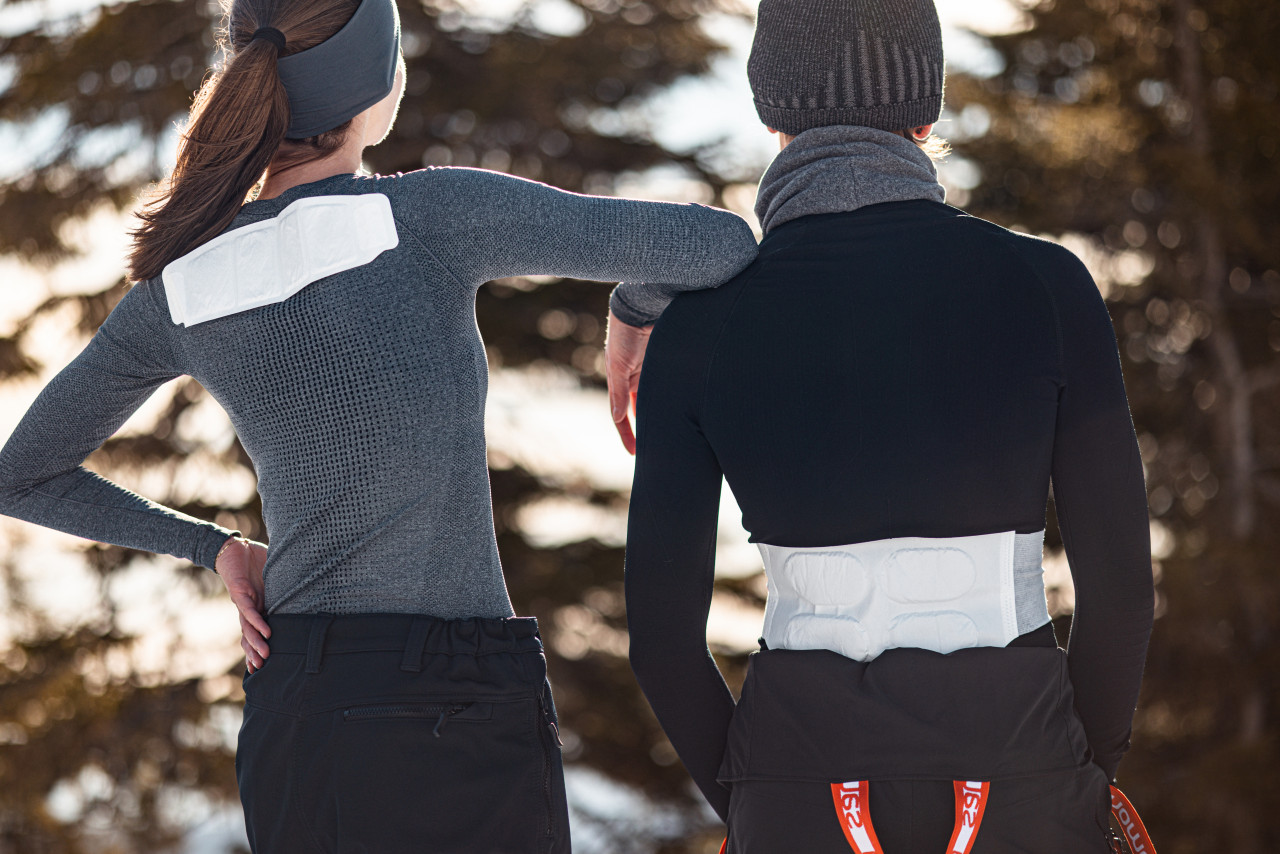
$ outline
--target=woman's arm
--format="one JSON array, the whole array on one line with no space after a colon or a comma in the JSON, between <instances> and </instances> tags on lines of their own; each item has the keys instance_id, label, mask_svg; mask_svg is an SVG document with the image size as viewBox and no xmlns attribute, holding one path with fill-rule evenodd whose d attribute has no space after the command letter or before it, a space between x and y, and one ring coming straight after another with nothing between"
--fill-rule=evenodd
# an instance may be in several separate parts
<instances>
[{"instance_id":1,"label":"woman's arm","mask_svg":"<svg viewBox=\"0 0 1280 854\"><path fill-rule=\"evenodd\" d=\"M1148 512L1142 465L1125 393L1114 330L1105 305L1084 265L1060 248L1060 273L1053 288L1061 329L1063 384L1060 393L1052 463L1053 492L1058 521L1074 582L1076 604L1069 645L1069 668L1078 709L1096 762L1112 778L1128 745L1153 618L1154 601Z\"/></svg>"},{"instance_id":2,"label":"woman's arm","mask_svg":"<svg viewBox=\"0 0 1280 854\"><path fill-rule=\"evenodd\" d=\"M651 202L569 193L544 184L482 169L429 168L401 176L405 202L396 210L427 248L465 284L476 286L491 279L522 275L550 275L590 280L627 282L614 290L610 308L623 322L637 327L652 324L677 292L718 286L734 276L755 258L758 246L748 224L736 214L700 205Z\"/></svg>"},{"instance_id":3,"label":"woman's arm","mask_svg":"<svg viewBox=\"0 0 1280 854\"><path fill-rule=\"evenodd\" d=\"M219 549L234 532L178 512L144 498L82 467L87 456L102 445L161 384L182 374L174 352L172 326L165 309L156 305L158 287L144 282L127 293L85 349L44 388L0 452L0 513L86 538L125 547L178 556L213 570Z\"/></svg>"},{"instance_id":4,"label":"woman's arm","mask_svg":"<svg viewBox=\"0 0 1280 854\"><path fill-rule=\"evenodd\" d=\"M709 650L706 638L706 623L712 596L722 474L714 453L698 427L696 410L704 373L701 358L690 350L715 337L711 319L681 310L679 318L668 313L655 331L640 391L637 459L630 506L625 581L631 664L638 681L662 727L699 788L722 819L727 816L729 792L715 781L724 753L734 701Z\"/></svg>"}]
</instances>

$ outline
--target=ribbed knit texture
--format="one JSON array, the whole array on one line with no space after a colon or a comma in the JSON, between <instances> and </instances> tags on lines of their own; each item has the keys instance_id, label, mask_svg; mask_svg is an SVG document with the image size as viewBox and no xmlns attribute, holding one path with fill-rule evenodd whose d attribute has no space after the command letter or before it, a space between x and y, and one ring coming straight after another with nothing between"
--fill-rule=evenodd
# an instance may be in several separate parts
<instances>
[{"instance_id":1,"label":"ribbed knit texture","mask_svg":"<svg viewBox=\"0 0 1280 854\"><path fill-rule=\"evenodd\" d=\"M391 201L400 243L368 264L318 281L282 302L185 328L171 322L162 280L143 281L126 294L85 350L44 389L0 453L0 512L102 542L183 557L210 569L229 530L172 512L84 469L81 465L161 384L185 373L197 379L225 409L255 467L270 544L265 572L267 606L271 612L402 612L453 618L511 616L496 547L483 434L488 365L475 320L474 293L485 280L541 273L586 279L666 282L666 287L620 286L630 305L666 304L656 292L709 287L729 279L756 256L756 243L745 221L730 213L702 207L583 196L488 171L444 168L387 177L337 176L290 189L277 198L245 205L231 229L276 216L290 201L309 196L383 192Z\"/></svg>"},{"instance_id":2,"label":"ribbed knit texture","mask_svg":"<svg viewBox=\"0 0 1280 854\"><path fill-rule=\"evenodd\" d=\"M789 221L812 215L852 211L875 204L916 199L944 202L945 190L938 181L935 164L919 145L891 132L860 126L829 126L811 129L800 134L777 155L761 179L755 209L765 233Z\"/></svg>"},{"instance_id":3,"label":"ribbed knit texture","mask_svg":"<svg viewBox=\"0 0 1280 854\"><path fill-rule=\"evenodd\" d=\"M794 135L811 128L827 125L861 125L891 131L900 131L937 122L942 109L944 81L944 57L940 25L933 0L761 0L747 72L758 113L766 126Z\"/></svg>"}]
</instances>

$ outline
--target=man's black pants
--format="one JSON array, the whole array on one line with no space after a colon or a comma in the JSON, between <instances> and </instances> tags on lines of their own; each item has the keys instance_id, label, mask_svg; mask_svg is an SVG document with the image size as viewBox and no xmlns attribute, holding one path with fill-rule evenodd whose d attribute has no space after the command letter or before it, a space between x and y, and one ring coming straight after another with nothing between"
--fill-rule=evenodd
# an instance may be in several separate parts
<instances>
[{"instance_id":1,"label":"man's black pants","mask_svg":"<svg viewBox=\"0 0 1280 854\"><path fill-rule=\"evenodd\" d=\"M1107 854L1109 791L1105 773L1092 761L1069 679L1065 652L1056 648L969 648L945 655L918 649L891 649L870 662L858 662L825 650L769 650L753 654L731 727L720 780L731 788L727 854L852 854L833 795L832 784L867 780L869 815L885 854L944 854L957 821L953 781L989 781L989 797L970 854Z\"/></svg>"},{"instance_id":2,"label":"man's black pants","mask_svg":"<svg viewBox=\"0 0 1280 854\"><path fill-rule=\"evenodd\" d=\"M561 755L541 642L533 618L444 620L410 615L278 615L271 618L270 655L262 669L245 676L246 705L235 764L251 847L256 854L432 852L436 854L569 854L570 844Z\"/></svg>"}]
</instances>

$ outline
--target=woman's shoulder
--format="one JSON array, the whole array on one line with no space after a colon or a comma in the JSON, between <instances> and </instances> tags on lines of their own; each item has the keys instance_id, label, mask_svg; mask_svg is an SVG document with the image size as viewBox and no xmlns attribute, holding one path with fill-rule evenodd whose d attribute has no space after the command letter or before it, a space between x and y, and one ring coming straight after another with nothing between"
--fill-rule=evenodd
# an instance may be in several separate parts
<instances>
[{"instance_id":1,"label":"woman's shoulder","mask_svg":"<svg viewBox=\"0 0 1280 854\"><path fill-rule=\"evenodd\" d=\"M388 197L397 220L421 238L435 244L440 239L447 240L459 232L471 233L489 227L494 220L523 215L545 203L544 193L551 190L547 185L490 170L472 168L431 166L407 172L371 176L353 187L353 191L382 193Z\"/></svg>"},{"instance_id":2,"label":"woman's shoulder","mask_svg":"<svg viewBox=\"0 0 1280 854\"><path fill-rule=\"evenodd\" d=\"M125 292L108 314L95 335L98 349L123 354L143 365L165 372L179 373L184 372L182 353L175 333L178 328L171 318L162 277L158 276L151 279L125 284Z\"/></svg>"},{"instance_id":3,"label":"woman's shoulder","mask_svg":"<svg viewBox=\"0 0 1280 854\"><path fill-rule=\"evenodd\" d=\"M172 325L168 302L162 274L150 279L127 283L125 292L109 314L104 328L110 323L150 328L155 332L167 331L167 327Z\"/></svg>"},{"instance_id":4,"label":"woman's shoulder","mask_svg":"<svg viewBox=\"0 0 1280 854\"><path fill-rule=\"evenodd\" d=\"M376 174L365 178L363 184L356 187L356 192L382 192L393 198L420 202L426 199L439 203L476 201L478 195L497 193L515 194L535 189L548 189L545 184L496 171L468 167L430 166L415 170L385 175Z\"/></svg>"}]
</instances>

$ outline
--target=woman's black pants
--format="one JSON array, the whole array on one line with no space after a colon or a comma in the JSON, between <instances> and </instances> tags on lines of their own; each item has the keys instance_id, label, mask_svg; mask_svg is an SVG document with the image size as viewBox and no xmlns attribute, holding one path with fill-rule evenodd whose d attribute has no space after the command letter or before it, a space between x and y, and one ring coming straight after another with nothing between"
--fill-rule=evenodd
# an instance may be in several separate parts
<instances>
[{"instance_id":1,"label":"woman's black pants","mask_svg":"<svg viewBox=\"0 0 1280 854\"><path fill-rule=\"evenodd\" d=\"M270 656L260 670L244 677L246 704L235 763L250 844L255 854L432 852L436 854L569 854L570 844L561 755L542 646L533 618L444 620L414 615L278 615L271 618Z\"/></svg>"}]
</instances>

